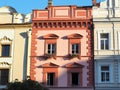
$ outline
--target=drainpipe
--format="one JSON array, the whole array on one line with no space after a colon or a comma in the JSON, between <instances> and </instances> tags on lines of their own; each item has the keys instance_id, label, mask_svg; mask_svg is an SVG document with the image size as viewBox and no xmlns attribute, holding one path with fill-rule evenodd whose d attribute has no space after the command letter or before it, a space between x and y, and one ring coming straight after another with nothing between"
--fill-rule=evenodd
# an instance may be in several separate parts
<instances>
[{"instance_id":1,"label":"drainpipe","mask_svg":"<svg viewBox=\"0 0 120 90\"><path fill-rule=\"evenodd\" d=\"M28 51L27 56L27 78L31 77L30 76L30 60L31 48L31 35L32 31L31 28L28 32L27 30L28 40L28 49L27 53Z\"/></svg>"}]
</instances>

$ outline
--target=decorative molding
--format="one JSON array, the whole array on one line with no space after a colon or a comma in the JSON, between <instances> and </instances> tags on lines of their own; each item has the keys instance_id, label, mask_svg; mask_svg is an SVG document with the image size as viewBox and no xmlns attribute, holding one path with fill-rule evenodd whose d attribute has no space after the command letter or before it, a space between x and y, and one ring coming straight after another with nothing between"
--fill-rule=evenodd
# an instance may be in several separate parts
<instances>
[{"instance_id":1,"label":"decorative molding","mask_svg":"<svg viewBox=\"0 0 120 90\"><path fill-rule=\"evenodd\" d=\"M52 28L56 30L58 28L66 28L70 29L73 28L77 29L78 27L78 29L83 28L88 28L88 29L92 28L92 24L90 19L86 20L81 20L79 21L75 20L69 21L71 20L62 21L64 20L58 21L33 21L33 28L44 29L48 29L48 28L52 29Z\"/></svg>"},{"instance_id":2,"label":"decorative molding","mask_svg":"<svg viewBox=\"0 0 120 90\"><path fill-rule=\"evenodd\" d=\"M7 62L0 62L0 65L9 65L7 66L12 65Z\"/></svg>"},{"instance_id":3,"label":"decorative molding","mask_svg":"<svg viewBox=\"0 0 120 90\"><path fill-rule=\"evenodd\" d=\"M4 37L0 39L0 41L13 41L11 39L6 36L4 36Z\"/></svg>"}]
</instances>

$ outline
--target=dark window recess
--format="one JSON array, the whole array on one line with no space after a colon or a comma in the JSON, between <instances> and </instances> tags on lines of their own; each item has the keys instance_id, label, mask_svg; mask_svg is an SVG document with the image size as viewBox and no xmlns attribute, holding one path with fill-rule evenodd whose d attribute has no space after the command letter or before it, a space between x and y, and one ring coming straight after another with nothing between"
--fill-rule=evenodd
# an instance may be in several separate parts
<instances>
[{"instance_id":1,"label":"dark window recess","mask_svg":"<svg viewBox=\"0 0 120 90\"><path fill-rule=\"evenodd\" d=\"M10 45L2 45L2 55L0 56L5 57L9 57L10 55Z\"/></svg>"},{"instance_id":2,"label":"dark window recess","mask_svg":"<svg viewBox=\"0 0 120 90\"><path fill-rule=\"evenodd\" d=\"M47 76L47 85L49 86L53 86L54 84L55 77L55 73L48 73Z\"/></svg>"},{"instance_id":3,"label":"dark window recess","mask_svg":"<svg viewBox=\"0 0 120 90\"><path fill-rule=\"evenodd\" d=\"M78 86L79 84L79 73L72 73L71 76L71 80L72 78L71 82L72 86Z\"/></svg>"},{"instance_id":4,"label":"dark window recess","mask_svg":"<svg viewBox=\"0 0 120 90\"><path fill-rule=\"evenodd\" d=\"M0 84L3 85L7 84L8 83L9 75L9 69L0 69Z\"/></svg>"}]
</instances>

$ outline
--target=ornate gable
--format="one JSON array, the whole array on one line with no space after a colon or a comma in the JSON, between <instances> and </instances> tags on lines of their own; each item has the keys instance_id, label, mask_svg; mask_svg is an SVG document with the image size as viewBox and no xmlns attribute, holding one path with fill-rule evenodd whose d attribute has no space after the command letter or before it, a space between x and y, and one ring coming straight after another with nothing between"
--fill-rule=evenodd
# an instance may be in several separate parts
<instances>
[{"instance_id":1,"label":"ornate gable","mask_svg":"<svg viewBox=\"0 0 120 90\"><path fill-rule=\"evenodd\" d=\"M54 34L48 34L42 37L45 39L56 39L60 37Z\"/></svg>"},{"instance_id":2,"label":"ornate gable","mask_svg":"<svg viewBox=\"0 0 120 90\"><path fill-rule=\"evenodd\" d=\"M6 36L4 36L4 37L0 39L0 42L3 43L8 43L12 42L12 40Z\"/></svg>"},{"instance_id":3,"label":"ornate gable","mask_svg":"<svg viewBox=\"0 0 120 90\"><path fill-rule=\"evenodd\" d=\"M51 68L55 68L56 66L56 68L60 66L56 64L49 62L51 63L46 63L41 66L44 68L49 68L47 67Z\"/></svg>"},{"instance_id":4,"label":"ornate gable","mask_svg":"<svg viewBox=\"0 0 120 90\"><path fill-rule=\"evenodd\" d=\"M68 63L70 64L65 65L65 67L70 68L79 68L77 67L83 68L84 66L78 63L74 62L72 63Z\"/></svg>"},{"instance_id":5,"label":"ornate gable","mask_svg":"<svg viewBox=\"0 0 120 90\"><path fill-rule=\"evenodd\" d=\"M79 34L75 33L74 34L68 35L67 38L70 39L81 39L83 36Z\"/></svg>"}]
</instances>

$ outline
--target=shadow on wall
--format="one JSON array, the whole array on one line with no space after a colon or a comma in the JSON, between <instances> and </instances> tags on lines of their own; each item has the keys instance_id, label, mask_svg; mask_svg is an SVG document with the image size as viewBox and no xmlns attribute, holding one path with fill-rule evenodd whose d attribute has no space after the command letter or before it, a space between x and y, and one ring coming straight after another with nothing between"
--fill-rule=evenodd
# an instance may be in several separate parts
<instances>
[{"instance_id":1,"label":"shadow on wall","mask_svg":"<svg viewBox=\"0 0 120 90\"><path fill-rule=\"evenodd\" d=\"M28 49L28 37L27 32L23 32L19 34L25 39L24 49L24 53L23 56L24 54L23 63L23 80L27 79L27 61Z\"/></svg>"}]
</instances>

